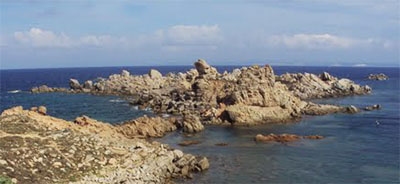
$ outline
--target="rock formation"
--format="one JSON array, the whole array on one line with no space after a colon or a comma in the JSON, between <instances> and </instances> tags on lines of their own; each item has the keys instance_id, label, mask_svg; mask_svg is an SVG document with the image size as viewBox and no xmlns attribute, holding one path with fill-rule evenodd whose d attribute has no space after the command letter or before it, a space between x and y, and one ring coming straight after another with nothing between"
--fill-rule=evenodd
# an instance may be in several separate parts
<instances>
[{"instance_id":1,"label":"rock formation","mask_svg":"<svg viewBox=\"0 0 400 184\"><path fill-rule=\"evenodd\" d=\"M372 89L368 86L361 86L356 84L352 81L348 79L338 79L325 72L318 76L314 74L307 73L301 74L303 73L291 74L287 73L280 76L276 78L276 81L281 83L287 86L290 91L296 96L303 100L321 98L336 97L352 95L359 95L366 94L370 93Z\"/></svg>"},{"instance_id":2,"label":"rock formation","mask_svg":"<svg viewBox=\"0 0 400 184\"><path fill-rule=\"evenodd\" d=\"M207 158L194 156L172 148L167 145L136 138L135 135L158 136L159 132L172 130L173 124L166 125L170 128L161 128L153 134L146 130L137 131L133 130L146 126L151 126L155 129L169 120L164 120L145 117L119 126L113 126L109 124L97 121L86 116L79 117L73 122L67 121L49 116L43 115L41 108L31 108L35 111L25 110L20 106L3 111L0 117L0 171L1 175L9 178L18 183L167 183L173 178L181 177L186 178L192 178L192 173L206 170L209 166Z\"/></svg>"},{"instance_id":3,"label":"rock formation","mask_svg":"<svg viewBox=\"0 0 400 184\"><path fill-rule=\"evenodd\" d=\"M369 80L388 80L389 78L388 76L382 73L378 74L370 74L368 77Z\"/></svg>"},{"instance_id":4,"label":"rock formation","mask_svg":"<svg viewBox=\"0 0 400 184\"><path fill-rule=\"evenodd\" d=\"M312 115L320 115L339 112L352 113L359 112L356 107L342 107L331 105L320 105L305 101L310 99L365 94L372 92L369 86L361 86L348 79L339 79L325 72L318 76L313 74L306 73L291 74L287 73L277 77L270 65L244 67L220 74L215 68L211 66L202 58L194 63L195 68L184 73L168 74L164 76L156 70L152 69L148 74L135 76L124 70L121 74L110 75L107 79L98 79L93 83L85 82L83 86L75 79L70 80L71 89L66 92L114 95L123 95L134 105L144 108L150 108L156 113L166 113L184 116L189 114L198 117L201 123L192 124L192 122L182 124L183 131L196 132L202 129L200 125L211 123L219 124L228 122L234 125L247 125L293 121L298 120L303 114ZM31 92L51 92L66 91L57 88L33 88Z\"/></svg>"}]
</instances>

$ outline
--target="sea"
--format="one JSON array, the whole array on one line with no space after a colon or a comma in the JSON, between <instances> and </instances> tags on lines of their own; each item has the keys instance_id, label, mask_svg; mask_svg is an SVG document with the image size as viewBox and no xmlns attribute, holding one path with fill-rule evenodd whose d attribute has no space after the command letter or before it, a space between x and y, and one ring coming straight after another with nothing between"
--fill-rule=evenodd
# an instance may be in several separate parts
<instances>
[{"instance_id":1,"label":"sea","mask_svg":"<svg viewBox=\"0 0 400 184\"><path fill-rule=\"evenodd\" d=\"M348 78L362 85L369 85L373 90L372 94L359 96L314 100L319 103L343 105L353 105L360 108L371 105L380 104L383 109L374 111L365 111L355 114L334 114L323 116L305 116L301 121L292 123L262 125L249 127L207 126L205 131L192 135L185 135L180 132L169 133L165 137L155 140L192 154L206 156L210 162L210 168L206 172L195 174L193 179L176 180L177 183L327 183L369 183L373 184L388 183L400 183L400 98L400 69L396 67L391 68L379 67L331 67L289 66L273 66L275 74L308 72L318 74L325 71L340 78ZM151 69L156 69L165 74L172 72L185 72L193 66L159 66L147 67L107 67L85 68L25 69L11 70L0 70L0 94L1 110L20 105L26 108L43 105L47 107L48 115L71 120L78 116L85 115L112 124L116 124L145 115L153 115L150 109L146 110L140 110L136 107L131 105L121 97L83 94L73 94L55 93L33 94L28 91L33 87L44 84L54 87L68 87L69 78L75 78L82 82L86 80L104 77L127 70L132 74L146 74ZM302 135L321 135L326 138L319 140L302 140L288 144L272 143L256 143L253 138L257 134L271 134L288 133ZM371 73L383 73L389 76L390 80L382 81L373 81L366 78ZM181 148L178 143L185 140L199 140L200 144ZM239 66L217 66L218 72L231 71ZM219 143L226 143L226 146L215 146Z\"/></svg>"}]
</instances>

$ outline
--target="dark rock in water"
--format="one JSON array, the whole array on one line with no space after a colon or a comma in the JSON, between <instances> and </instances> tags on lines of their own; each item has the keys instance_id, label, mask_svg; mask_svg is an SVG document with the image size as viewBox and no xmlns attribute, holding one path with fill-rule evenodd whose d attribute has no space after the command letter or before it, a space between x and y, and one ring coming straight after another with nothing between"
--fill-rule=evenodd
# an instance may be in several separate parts
<instances>
[{"instance_id":1,"label":"dark rock in water","mask_svg":"<svg viewBox=\"0 0 400 184\"><path fill-rule=\"evenodd\" d=\"M380 104L376 104L374 105L365 107L364 110L368 111L377 110L381 109L381 105Z\"/></svg>"},{"instance_id":2,"label":"dark rock in water","mask_svg":"<svg viewBox=\"0 0 400 184\"><path fill-rule=\"evenodd\" d=\"M356 107L352 105L351 105L347 107L346 108L346 112L351 114L359 112L359 109Z\"/></svg>"},{"instance_id":3,"label":"dark rock in water","mask_svg":"<svg viewBox=\"0 0 400 184\"><path fill-rule=\"evenodd\" d=\"M227 143L217 143L214 145L219 146L227 146L229 144Z\"/></svg>"},{"instance_id":4,"label":"dark rock in water","mask_svg":"<svg viewBox=\"0 0 400 184\"><path fill-rule=\"evenodd\" d=\"M325 137L318 135L300 136L299 135L291 134L282 134L276 135L272 133L268 135L257 134L255 138L255 141L260 142L274 142L285 143L297 141L303 138L304 139L322 139Z\"/></svg>"},{"instance_id":5,"label":"dark rock in water","mask_svg":"<svg viewBox=\"0 0 400 184\"><path fill-rule=\"evenodd\" d=\"M370 74L368 77L368 79L373 80L388 80L389 78L389 77L382 73L378 74Z\"/></svg>"},{"instance_id":6,"label":"dark rock in water","mask_svg":"<svg viewBox=\"0 0 400 184\"><path fill-rule=\"evenodd\" d=\"M74 79L71 78L69 82L69 85L71 89L76 90L81 90L82 88L82 87L79 82L78 80Z\"/></svg>"},{"instance_id":7,"label":"dark rock in water","mask_svg":"<svg viewBox=\"0 0 400 184\"><path fill-rule=\"evenodd\" d=\"M188 146L197 144L202 143L200 141L196 140L185 140L187 141L183 141L179 143L178 144L178 145L183 146Z\"/></svg>"}]
</instances>

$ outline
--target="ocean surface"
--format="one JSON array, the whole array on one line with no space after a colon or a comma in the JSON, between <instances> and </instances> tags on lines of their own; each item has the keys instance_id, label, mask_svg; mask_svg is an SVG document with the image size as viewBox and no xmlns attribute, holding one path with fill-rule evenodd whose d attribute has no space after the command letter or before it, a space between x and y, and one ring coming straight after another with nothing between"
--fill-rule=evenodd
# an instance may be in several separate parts
<instances>
[{"instance_id":1,"label":"ocean surface","mask_svg":"<svg viewBox=\"0 0 400 184\"><path fill-rule=\"evenodd\" d=\"M320 73L326 71L335 76L348 78L362 85L370 85L373 89L372 95L316 100L321 103L352 105L362 108L368 105L380 104L383 109L375 111L367 111L356 114L336 114L324 116L308 116L298 123L266 125L251 127L228 127L208 126L205 131L192 136L186 136L178 132L173 132L162 138L156 140L193 154L208 156L211 165L209 170L203 173L195 175L194 180L180 180L179 183L375 183L400 183L400 148L399 144L400 128L400 73L399 68L339 67L298 67L274 66L274 70L276 74L299 72ZM152 68L158 69L162 73L187 71L192 66L184 66L159 67L120 67L86 68L36 69L12 70L0 70L0 93L1 111L14 106L21 105L25 108L33 106L46 105L49 115L69 120L84 114L96 119L112 123L118 123L147 114L151 115L151 111L139 110L119 97L113 96L100 96L81 94L66 94L60 93L32 94L28 92L32 87L44 84L55 87L68 87L68 78L75 78L82 81L99 77L107 77L111 74L120 73L122 69L128 70L133 74L145 74ZM267 134L292 133L302 135L312 135L317 134L327 137L321 140L304 140L287 144L274 143L270 144L255 143L252 138L258 133ZM384 73L391 78L386 81L370 81L365 78L371 73ZM188 147L181 147L176 144L184 140L201 140L200 144ZM218 66L219 72L230 71L236 66ZM215 146L216 143L227 143L227 146ZM376 126L376 120L381 124Z\"/></svg>"}]
</instances>

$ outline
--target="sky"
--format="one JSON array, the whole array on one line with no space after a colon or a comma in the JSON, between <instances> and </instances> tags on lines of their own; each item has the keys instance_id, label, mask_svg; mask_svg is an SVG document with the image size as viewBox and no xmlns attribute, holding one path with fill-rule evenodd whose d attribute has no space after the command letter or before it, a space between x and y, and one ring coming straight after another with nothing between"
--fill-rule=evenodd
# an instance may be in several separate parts
<instances>
[{"instance_id":1,"label":"sky","mask_svg":"<svg viewBox=\"0 0 400 184\"><path fill-rule=\"evenodd\" d=\"M400 0L394 0L221 0L217 1L205 0L180 0L164 1L158 0L138 1L72 0L67 1L59 0L0 0L0 69L37 68L120 66L180 65L191 65L199 58L203 58L213 65L248 65L257 64L315 66L400 66Z\"/></svg>"}]
</instances>

